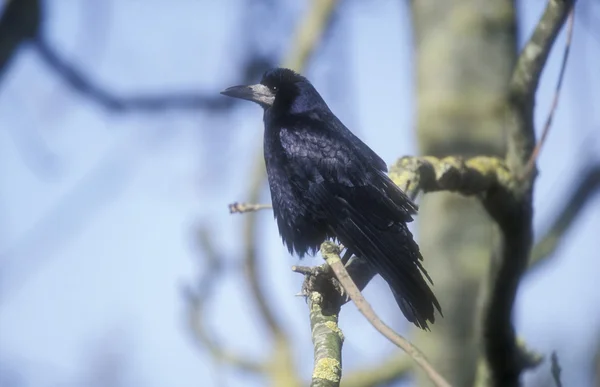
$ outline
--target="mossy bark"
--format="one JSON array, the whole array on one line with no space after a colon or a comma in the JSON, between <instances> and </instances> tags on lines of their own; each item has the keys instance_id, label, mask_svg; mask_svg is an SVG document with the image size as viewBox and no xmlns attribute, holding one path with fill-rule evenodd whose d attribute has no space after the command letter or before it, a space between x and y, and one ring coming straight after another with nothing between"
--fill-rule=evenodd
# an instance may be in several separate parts
<instances>
[{"instance_id":1,"label":"mossy bark","mask_svg":"<svg viewBox=\"0 0 600 387\"><path fill-rule=\"evenodd\" d=\"M308 296L312 336L314 348L314 364L311 387L336 387L340 385L342 370L342 356L341 352L344 337L342 332L338 325L339 303L335 305L333 310L324 305L325 301L322 293L313 290Z\"/></svg>"}]
</instances>

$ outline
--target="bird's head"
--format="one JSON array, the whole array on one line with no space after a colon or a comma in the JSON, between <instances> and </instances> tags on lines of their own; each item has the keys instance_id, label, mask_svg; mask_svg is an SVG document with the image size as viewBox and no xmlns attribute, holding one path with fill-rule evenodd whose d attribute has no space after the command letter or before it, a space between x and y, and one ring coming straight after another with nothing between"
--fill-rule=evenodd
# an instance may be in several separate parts
<instances>
[{"instance_id":1,"label":"bird's head","mask_svg":"<svg viewBox=\"0 0 600 387\"><path fill-rule=\"evenodd\" d=\"M259 84L251 85L245 85L229 87L221 92L221 94L232 97L248 100L257 103L266 110L274 106L278 106L287 110L296 110L307 107L307 101L322 102L321 98L309 81L304 77L297 73L289 69L283 68L275 68L265 72Z\"/></svg>"}]
</instances>

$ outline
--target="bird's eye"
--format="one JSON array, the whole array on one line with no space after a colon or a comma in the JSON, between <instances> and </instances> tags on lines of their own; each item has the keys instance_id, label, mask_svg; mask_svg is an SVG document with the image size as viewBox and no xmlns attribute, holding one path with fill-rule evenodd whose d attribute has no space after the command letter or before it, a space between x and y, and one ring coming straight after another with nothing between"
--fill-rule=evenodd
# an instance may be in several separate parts
<instances>
[{"instance_id":1,"label":"bird's eye","mask_svg":"<svg viewBox=\"0 0 600 387\"><path fill-rule=\"evenodd\" d=\"M272 91L276 92L278 90L277 86L272 86L271 89Z\"/></svg>"}]
</instances>

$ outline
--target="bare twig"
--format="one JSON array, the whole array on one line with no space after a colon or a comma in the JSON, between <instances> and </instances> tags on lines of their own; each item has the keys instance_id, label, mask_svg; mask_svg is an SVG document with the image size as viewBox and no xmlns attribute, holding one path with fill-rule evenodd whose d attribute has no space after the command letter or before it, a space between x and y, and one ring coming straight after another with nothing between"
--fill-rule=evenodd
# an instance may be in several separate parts
<instances>
[{"instance_id":1,"label":"bare twig","mask_svg":"<svg viewBox=\"0 0 600 387\"><path fill-rule=\"evenodd\" d=\"M566 37L565 46L560 70L552 102L543 129L542 134L531 155L525 169L525 175L521 178L525 178L533 172L535 164L550 130L554 114L557 109L559 100L560 93L570 49L572 40L574 20L574 6L570 12L568 17Z\"/></svg>"},{"instance_id":2,"label":"bare twig","mask_svg":"<svg viewBox=\"0 0 600 387\"><path fill-rule=\"evenodd\" d=\"M238 213L242 213L258 211L264 209L271 209L273 205L267 204L263 204L243 203L235 202L230 204L229 205L229 210L231 214Z\"/></svg>"},{"instance_id":3,"label":"bare twig","mask_svg":"<svg viewBox=\"0 0 600 387\"><path fill-rule=\"evenodd\" d=\"M331 268L349 296L354 302L358 309L373 326L378 331L396 345L405 351L423 370L434 384L439 387L449 387L450 385L433 367L425 357L423 353L406 339L397 333L382 321L377 315L370 305L364 298L350 277L341 261L339 247L331 242L324 242L321 246L321 254Z\"/></svg>"},{"instance_id":4,"label":"bare twig","mask_svg":"<svg viewBox=\"0 0 600 387\"><path fill-rule=\"evenodd\" d=\"M551 373L556 386L557 387L562 387L562 384L560 376L561 376L561 368L559 364L558 357L556 352L553 352L551 356Z\"/></svg>"}]
</instances>

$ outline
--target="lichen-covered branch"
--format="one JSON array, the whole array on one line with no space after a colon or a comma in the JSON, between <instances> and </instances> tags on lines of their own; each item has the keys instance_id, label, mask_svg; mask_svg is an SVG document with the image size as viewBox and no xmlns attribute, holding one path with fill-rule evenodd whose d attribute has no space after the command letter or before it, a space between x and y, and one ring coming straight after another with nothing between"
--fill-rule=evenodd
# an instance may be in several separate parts
<instances>
[{"instance_id":1,"label":"lichen-covered branch","mask_svg":"<svg viewBox=\"0 0 600 387\"><path fill-rule=\"evenodd\" d=\"M447 191L456 192L468 196L487 192L494 187L507 186L512 178L502 159L491 157L474 157L466 160L460 157L446 157L442 159L430 156L423 157L402 157L390 169L389 177L413 199L421 192L426 193L440 191Z\"/></svg>"},{"instance_id":2,"label":"lichen-covered branch","mask_svg":"<svg viewBox=\"0 0 600 387\"><path fill-rule=\"evenodd\" d=\"M342 374L342 346L344 338L343 334L338 325L339 305L333 310L328 310L324 294L317 291L311 291L307 298L310 312L310 318L313 346L314 344L314 364L311 387L339 387Z\"/></svg>"},{"instance_id":3,"label":"lichen-covered branch","mask_svg":"<svg viewBox=\"0 0 600 387\"><path fill-rule=\"evenodd\" d=\"M442 190L458 192L465 195L477 194L488 213L496 223L499 233L494 245L489 279L485 294L485 315L483 325L483 337L487 366L479 369L478 373L488 375L493 386L519 386L521 372L532 365L519 348L512 323L512 309L521 277L527 267L533 239L532 225L533 213L532 201L534 174L525 174L535 142L533 119L534 98L540 75L554 40L573 5L573 1L551 0L531 39L526 45L520 57L510 85L510 99L507 111L508 147L505 161L487 157L476 157L465 161L451 156L441 160L430 157L401 159L392 170L392 179L413 198L419 191L430 192Z\"/></svg>"}]
</instances>

